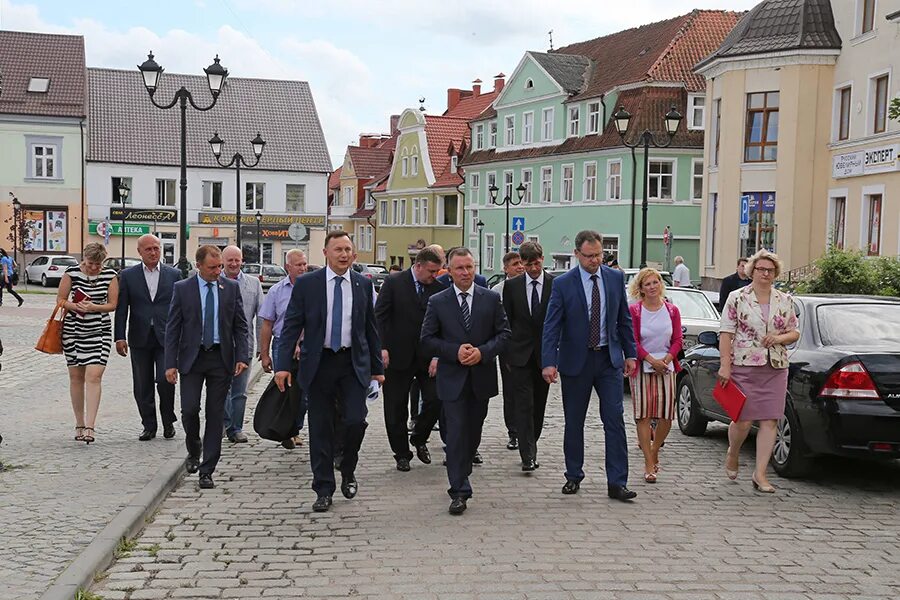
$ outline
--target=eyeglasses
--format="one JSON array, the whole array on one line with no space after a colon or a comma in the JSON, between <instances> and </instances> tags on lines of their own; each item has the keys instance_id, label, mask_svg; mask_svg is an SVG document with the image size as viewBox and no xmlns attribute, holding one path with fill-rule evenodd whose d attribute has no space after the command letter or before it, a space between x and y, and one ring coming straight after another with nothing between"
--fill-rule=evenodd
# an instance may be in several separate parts
<instances>
[{"instance_id":1,"label":"eyeglasses","mask_svg":"<svg viewBox=\"0 0 900 600\"><path fill-rule=\"evenodd\" d=\"M754 270L766 275L775 275L776 271L776 268L754 267Z\"/></svg>"}]
</instances>

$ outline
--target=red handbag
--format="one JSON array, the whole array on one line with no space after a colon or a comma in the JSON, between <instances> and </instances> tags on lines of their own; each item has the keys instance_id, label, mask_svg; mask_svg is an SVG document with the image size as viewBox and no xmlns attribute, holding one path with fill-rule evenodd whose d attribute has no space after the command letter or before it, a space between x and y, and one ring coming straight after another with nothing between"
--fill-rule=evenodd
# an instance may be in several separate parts
<instances>
[{"instance_id":1,"label":"red handbag","mask_svg":"<svg viewBox=\"0 0 900 600\"><path fill-rule=\"evenodd\" d=\"M49 354L60 354L63 352L62 341L62 332L63 320L67 312L63 305L63 301L59 301L54 309L35 347L38 351Z\"/></svg>"}]
</instances>

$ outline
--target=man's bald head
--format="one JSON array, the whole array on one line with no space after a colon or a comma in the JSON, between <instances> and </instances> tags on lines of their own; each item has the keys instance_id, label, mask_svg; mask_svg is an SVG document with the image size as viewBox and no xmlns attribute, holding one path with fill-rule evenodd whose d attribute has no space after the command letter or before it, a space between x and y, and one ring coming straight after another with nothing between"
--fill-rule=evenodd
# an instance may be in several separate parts
<instances>
[{"instance_id":1,"label":"man's bald head","mask_svg":"<svg viewBox=\"0 0 900 600\"><path fill-rule=\"evenodd\" d=\"M142 261L148 269L155 269L159 263L161 252L161 243L159 238L151 234L145 234L138 238L137 245L138 254L141 256Z\"/></svg>"},{"instance_id":2,"label":"man's bald head","mask_svg":"<svg viewBox=\"0 0 900 600\"><path fill-rule=\"evenodd\" d=\"M236 279L240 273L243 262L241 249L234 245L228 245L222 252L222 258L225 274L228 278Z\"/></svg>"}]
</instances>

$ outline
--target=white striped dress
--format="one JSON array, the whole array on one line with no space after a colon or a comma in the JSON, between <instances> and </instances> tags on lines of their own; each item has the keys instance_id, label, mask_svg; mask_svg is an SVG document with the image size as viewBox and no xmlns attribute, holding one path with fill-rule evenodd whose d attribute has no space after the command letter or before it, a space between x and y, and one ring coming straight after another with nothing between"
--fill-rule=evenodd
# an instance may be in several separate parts
<instances>
[{"instance_id":1,"label":"white striped dress","mask_svg":"<svg viewBox=\"0 0 900 600\"><path fill-rule=\"evenodd\" d=\"M82 316L70 310L66 315L63 325L62 339L64 352L68 366L107 365L112 339L111 320L110 313L87 313ZM70 301L74 301L73 297L76 290L80 290L89 297L93 304L106 304L108 300L108 292L110 284L117 275L114 269L108 268L104 269L96 276L89 276L82 272L79 264L66 269L72 283Z\"/></svg>"}]
</instances>

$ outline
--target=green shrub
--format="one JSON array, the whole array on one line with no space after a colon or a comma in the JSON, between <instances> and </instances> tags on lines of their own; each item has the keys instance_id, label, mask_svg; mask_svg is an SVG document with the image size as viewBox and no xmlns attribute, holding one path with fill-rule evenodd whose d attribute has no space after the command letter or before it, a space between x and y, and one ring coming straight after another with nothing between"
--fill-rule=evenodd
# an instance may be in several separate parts
<instances>
[{"instance_id":1,"label":"green shrub","mask_svg":"<svg viewBox=\"0 0 900 600\"><path fill-rule=\"evenodd\" d=\"M863 294L878 294L880 289L887 286L879 285L879 275L875 265L875 261L868 260L861 251L849 250L842 250L831 248L824 255L815 262L815 274L797 285L797 291L802 293Z\"/></svg>"},{"instance_id":2,"label":"green shrub","mask_svg":"<svg viewBox=\"0 0 900 600\"><path fill-rule=\"evenodd\" d=\"M877 294L884 296L900 296L900 260L895 257L880 257L872 261L876 277Z\"/></svg>"}]
</instances>

